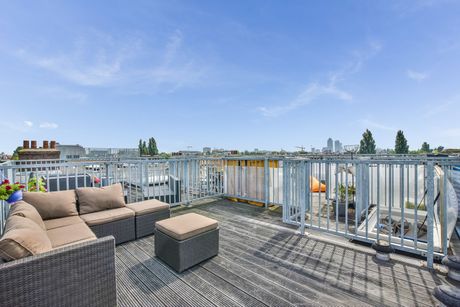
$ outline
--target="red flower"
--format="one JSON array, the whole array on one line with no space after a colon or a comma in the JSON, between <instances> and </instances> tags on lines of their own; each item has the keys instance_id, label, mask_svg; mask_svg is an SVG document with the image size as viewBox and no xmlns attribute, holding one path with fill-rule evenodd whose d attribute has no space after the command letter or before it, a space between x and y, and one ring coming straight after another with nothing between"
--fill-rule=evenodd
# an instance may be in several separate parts
<instances>
[{"instance_id":1,"label":"red flower","mask_svg":"<svg viewBox=\"0 0 460 307\"><path fill-rule=\"evenodd\" d=\"M19 185L19 189L24 189L26 187L23 185Z\"/></svg>"},{"instance_id":2,"label":"red flower","mask_svg":"<svg viewBox=\"0 0 460 307\"><path fill-rule=\"evenodd\" d=\"M11 186L8 185L4 188L8 191L12 189Z\"/></svg>"},{"instance_id":3,"label":"red flower","mask_svg":"<svg viewBox=\"0 0 460 307\"><path fill-rule=\"evenodd\" d=\"M11 182L7 179L6 178L3 182L3 184L8 184Z\"/></svg>"}]
</instances>

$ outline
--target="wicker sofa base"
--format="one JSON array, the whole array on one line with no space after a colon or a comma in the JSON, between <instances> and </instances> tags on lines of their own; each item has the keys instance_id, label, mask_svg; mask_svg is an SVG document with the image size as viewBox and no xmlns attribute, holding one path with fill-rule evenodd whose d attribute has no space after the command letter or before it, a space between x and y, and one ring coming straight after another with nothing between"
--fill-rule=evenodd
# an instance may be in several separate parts
<instances>
[{"instance_id":1,"label":"wicker sofa base","mask_svg":"<svg viewBox=\"0 0 460 307\"><path fill-rule=\"evenodd\" d=\"M62 306L117 306L114 238L110 236L57 249L44 253L5 263L0 264L0 303L1 307Z\"/></svg>"},{"instance_id":2,"label":"wicker sofa base","mask_svg":"<svg viewBox=\"0 0 460 307\"><path fill-rule=\"evenodd\" d=\"M137 216L136 217L135 225L136 229L136 238L140 238L146 236L154 234L155 230L155 222L165 219L170 218L170 210L169 209Z\"/></svg>"},{"instance_id":3,"label":"wicker sofa base","mask_svg":"<svg viewBox=\"0 0 460 307\"><path fill-rule=\"evenodd\" d=\"M156 256L179 273L201 262L218 254L219 244L219 228L217 228L182 241L177 240L158 230L155 231L155 250Z\"/></svg>"},{"instance_id":4,"label":"wicker sofa base","mask_svg":"<svg viewBox=\"0 0 460 307\"><path fill-rule=\"evenodd\" d=\"M134 217L129 217L129 218L98 225L89 226L90 228L95 234L99 238L111 235L115 237L115 244L120 244L128 241L135 240L135 222Z\"/></svg>"}]
</instances>

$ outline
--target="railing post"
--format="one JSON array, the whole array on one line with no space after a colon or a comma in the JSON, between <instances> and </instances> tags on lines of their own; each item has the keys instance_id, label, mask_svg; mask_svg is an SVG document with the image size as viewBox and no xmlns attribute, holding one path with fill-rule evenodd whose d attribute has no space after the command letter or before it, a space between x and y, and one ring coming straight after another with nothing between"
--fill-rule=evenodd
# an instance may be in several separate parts
<instances>
[{"instance_id":1,"label":"railing post","mask_svg":"<svg viewBox=\"0 0 460 307\"><path fill-rule=\"evenodd\" d=\"M300 197L301 201L300 204L301 208L300 212L301 216L300 220L301 224L301 234L304 235L305 233L305 219L307 208L308 207L309 209L311 205L310 200L310 191L311 193L310 185L311 161L303 162L298 164L301 166L301 178L302 178L300 186L297 186L297 189L300 189L301 193ZM310 221L312 218L310 215Z\"/></svg>"},{"instance_id":2,"label":"railing post","mask_svg":"<svg viewBox=\"0 0 460 307\"><path fill-rule=\"evenodd\" d=\"M264 196L265 208L268 208L269 204L269 192L270 180L269 175L270 177L269 168L269 162L268 158L265 158L264 161Z\"/></svg>"},{"instance_id":3,"label":"railing post","mask_svg":"<svg viewBox=\"0 0 460 307\"><path fill-rule=\"evenodd\" d=\"M109 178L109 163L105 163L105 168L106 184L107 186L111 184ZM100 178L101 184L101 186L103 186L103 182L102 178Z\"/></svg>"},{"instance_id":4,"label":"railing post","mask_svg":"<svg viewBox=\"0 0 460 307\"><path fill-rule=\"evenodd\" d=\"M139 164L139 170L138 168L139 174L139 184L141 197L140 200L143 201L144 199L144 193L143 176L143 163L142 160ZM136 201L140 201L139 200L136 196Z\"/></svg>"},{"instance_id":5,"label":"railing post","mask_svg":"<svg viewBox=\"0 0 460 307\"><path fill-rule=\"evenodd\" d=\"M434 164L430 160L427 164L427 176L426 180L427 184L427 202L426 206L427 210L427 268L433 268L433 255L434 251L433 232L434 202L435 197L434 196Z\"/></svg>"}]
</instances>

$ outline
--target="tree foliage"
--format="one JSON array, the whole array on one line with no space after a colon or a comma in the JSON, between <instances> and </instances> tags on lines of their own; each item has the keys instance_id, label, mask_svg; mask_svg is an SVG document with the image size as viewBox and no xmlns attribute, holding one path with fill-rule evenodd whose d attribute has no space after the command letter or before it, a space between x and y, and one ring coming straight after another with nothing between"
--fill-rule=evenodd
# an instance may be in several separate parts
<instances>
[{"instance_id":1,"label":"tree foliage","mask_svg":"<svg viewBox=\"0 0 460 307\"><path fill-rule=\"evenodd\" d=\"M140 139L138 145L139 152L140 156L155 156L159 154L159 153L155 139L152 137L148 139L148 143L144 140Z\"/></svg>"},{"instance_id":2,"label":"tree foliage","mask_svg":"<svg viewBox=\"0 0 460 307\"><path fill-rule=\"evenodd\" d=\"M159 153L155 139L152 136L148 141L148 148L147 146L148 154L151 156L155 156L159 154Z\"/></svg>"},{"instance_id":3,"label":"tree foliage","mask_svg":"<svg viewBox=\"0 0 460 307\"><path fill-rule=\"evenodd\" d=\"M363 137L361 141L360 142L360 147L358 153L363 154L375 154L376 152L376 144L371 132L367 128L366 130L361 137Z\"/></svg>"},{"instance_id":4,"label":"tree foliage","mask_svg":"<svg viewBox=\"0 0 460 307\"><path fill-rule=\"evenodd\" d=\"M409 147L407 143L407 139L406 139L402 130L399 130L397 133L395 143L395 153L398 154L407 154L409 151Z\"/></svg>"},{"instance_id":5,"label":"tree foliage","mask_svg":"<svg viewBox=\"0 0 460 307\"><path fill-rule=\"evenodd\" d=\"M427 153L431 152L430 146L427 142L423 142L422 146L421 147L421 151L425 153Z\"/></svg>"},{"instance_id":6,"label":"tree foliage","mask_svg":"<svg viewBox=\"0 0 460 307\"><path fill-rule=\"evenodd\" d=\"M24 147L21 146L17 147L14 151L12 156L12 160L18 160L19 158L19 150L20 152L23 148Z\"/></svg>"}]
</instances>

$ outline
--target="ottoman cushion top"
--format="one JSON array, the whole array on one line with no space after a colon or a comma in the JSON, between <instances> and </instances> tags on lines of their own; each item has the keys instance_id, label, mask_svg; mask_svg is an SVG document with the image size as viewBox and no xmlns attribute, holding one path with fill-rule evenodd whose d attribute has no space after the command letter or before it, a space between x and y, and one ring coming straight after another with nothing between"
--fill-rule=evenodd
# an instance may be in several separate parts
<instances>
[{"instance_id":1,"label":"ottoman cushion top","mask_svg":"<svg viewBox=\"0 0 460 307\"><path fill-rule=\"evenodd\" d=\"M160 211L169 210L170 208L169 204L160 201L155 199L151 199L149 200L143 201L130 204L126 205L126 207L134 211L137 216L142 215Z\"/></svg>"},{"instance_id":2,"label":"ottoman cushion top","mask_svg":"<svg viewBox=\"0 0 460 307\"><path fill-rule=\"evenodd\" d=\"M177 240L181 241L195 236L200 234L217 228L219 223L215 220L195 213L189 213L164 220L158 221L155 225L156 229L164 233Z\"/></svg>"}]
</instances>

